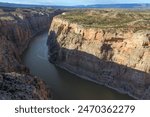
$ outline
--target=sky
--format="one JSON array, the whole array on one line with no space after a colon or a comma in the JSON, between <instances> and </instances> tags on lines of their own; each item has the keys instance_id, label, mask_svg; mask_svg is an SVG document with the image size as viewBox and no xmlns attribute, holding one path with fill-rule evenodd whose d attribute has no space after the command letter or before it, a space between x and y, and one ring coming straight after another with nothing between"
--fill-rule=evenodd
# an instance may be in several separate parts
<instances>
[{"instance_id":1,"label":"sky","mask_svg":"<svg viewBox=\"0 0 150 117\"><path fill-rule=\"evenodd\" d=\"M0 2L7 2L12 3L27 4L33 4L48 5L83 5L98 4L108 4L123 3L150 3L150 0L0 0Z\"/></svg>"}]
</instances>

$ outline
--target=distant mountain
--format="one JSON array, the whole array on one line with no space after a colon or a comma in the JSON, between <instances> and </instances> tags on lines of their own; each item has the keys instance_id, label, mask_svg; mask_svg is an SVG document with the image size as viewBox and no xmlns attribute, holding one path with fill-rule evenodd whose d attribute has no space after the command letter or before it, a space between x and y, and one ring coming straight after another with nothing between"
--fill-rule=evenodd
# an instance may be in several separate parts
<instances>
[{"instance_id":1,"label":"distant mountain","mask_svg":"<svg viewBox=\"0 0 150 117\"><path fill-rule=\"evenodd\" d=\"M42 7L46 7L43 5L34 5L22 4L18 4L10 3L6 3L0 2L0 7L13 7L17 8L15 7L20 8L29 8Z\"/></svg>"},{"instance_id":2,"label":"distant mountain","mask_svg":"<svg viewBox=\"0 0 150 117\"><path fill-rule=\"evenodd\" d=\"M96 4L92 5L85 5L71 6L52 6L50 7L57 8L150 8L150 4Z\"/></svg>"},{"instance_id":3,"label":"distant mountain","mask_svg":"<svg viewBox=\"0 0 150 117\"><path fill-rule=\"evenodd\" d=\"M104 5L100 4L96 4L94 5L88 5L83 7L87 8L85 7L90 8L150 8L150 4L102 4Z\"/></svg>"},{"instance_id":4,"label":"distant mountain","mask_svg":"<svg viewBox=\"0 0 150 117\"><path fill-rule=\"evenodd\" d=\"M84 5L70 6L59 6L55 5L57 6L51 5L34 5L20 4L6 3L4 3L0 2L0 7L17 7L21 8L36 7L44 7L59 8L59 9L66 8L150 8L150 4L149 3L145 4L145 3L141 4L137 4L139 3L135 4L100 4L88 5Z\"/></svg>"}]
</instances>

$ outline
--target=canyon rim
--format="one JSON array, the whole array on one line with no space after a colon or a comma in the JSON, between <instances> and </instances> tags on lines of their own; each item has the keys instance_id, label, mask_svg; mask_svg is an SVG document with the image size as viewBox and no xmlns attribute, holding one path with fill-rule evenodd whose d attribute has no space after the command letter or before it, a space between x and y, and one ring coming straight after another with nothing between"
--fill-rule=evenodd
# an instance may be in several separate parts
<instances>
[{"instance_id":1,"label":"canyon rim","mask_svg":"<svg viewBox=\"0 0 150 117\"><path fill-rule=\"evenodd\" d=\"M49 61L83 78L112 88L120 92L128 94L136 99L150 99L150 36L150 12L145 10L141 11L137 10L121 10L106 9L102 10L79 10L67 12L55 17L52 22L49 32L49 38L47 43L49 47Z\"/></svg>"}]
</instances>

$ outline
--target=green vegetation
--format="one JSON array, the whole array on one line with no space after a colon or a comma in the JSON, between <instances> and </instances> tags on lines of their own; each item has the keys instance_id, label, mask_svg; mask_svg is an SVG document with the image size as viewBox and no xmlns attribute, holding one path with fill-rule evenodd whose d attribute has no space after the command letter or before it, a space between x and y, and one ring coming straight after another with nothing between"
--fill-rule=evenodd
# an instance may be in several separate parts
<instances>
[{"instance_id":1,"label":"green vegetation","mask_svg":"<svg viewBox=\"0 0 150 117\"><path fill-rule=\"evenodd\" d=\"M137 10L139 11L131 10L123 10L119 9L117 10L111 9L105 10L76 10L68 12L65 13L65 14L58 16L71 22L77 23L87 27L104 28L133 28L140 29L142 27L149 29L150 27L150 10L144 11Z\"/></svg>"}]
</instances>

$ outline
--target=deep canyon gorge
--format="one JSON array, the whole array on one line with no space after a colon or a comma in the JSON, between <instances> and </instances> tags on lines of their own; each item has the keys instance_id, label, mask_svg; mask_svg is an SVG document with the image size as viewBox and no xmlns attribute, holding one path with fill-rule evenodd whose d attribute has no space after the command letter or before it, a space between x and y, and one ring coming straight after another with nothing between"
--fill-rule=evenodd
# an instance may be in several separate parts
<instances>
[{"instance_id":1,"label":"deep canyon gorge","mask_svg":"<svg viewBox=\"0 0 150 117\"><path fill-rule=\"evenodd\" d=\"M57 65L62 68L67 70L83 78L112 88L116 90L127 94L137 99L150 99L150 19L149 21L150 16L149 11L113 10L83 10L67 12L54 18L49 31L49 37L48 41L49 51L49 61Z\"/></svg>"},{"instance_id":2,"label":"deep canyon gorge","mask_svg":"<svg viewBox=\"0 0 150 117\"><path fill-rule=\"evenodd\" d=\"M30 73L33 75L37 76L46 82L46 83L49 89L50 88L52 95L52 99L57 100L87 100L85 99L91 100L96 99L101 100L120 99L118 100L129 99L134 99L129 96L124 94L119 93L116 91L106 87L81 78L71 73L66 70L62 69L54 64L50 63L48 59L48 49L47 45L48 31L41 33L33 38L25 52L24 52L22 61L26 67L27 67L30 69Z\"/></svg>"},{"instance_id":3,"label":"deep canyon gorge","mask_svg":"<svg viewBox=\"0 0 150 117\"><path fill-rule=\"evenodd\" d=\"M72 94L75 97L70 97L70 99L75 99L76 95L84 95L86 100L86 93L94 92L99 93L97 89L99 85L102 91L100 95L106 95L107 91L111 95L118 97L117 99L132 99L124 94L127 94L136 99L150 99L150 24L150 11L114 10L110 9L106 10L73 10L65 12L60 10L56 10L41 8L25 8L23 9L19 8L11 9L7 8L5 9L0 9L0 99L52 99L53 92L49 88L53 86L59 89L60 94L65 95L69 97L68 93ZM49 28L48 39L44 34L34 41L35 45L31 42L39 33L48 30ZM25 56L23 61L22 57L27 47L30 51L26 55L31 55L28 61ZM113 89L123 94L124 98L113 91L103 88L102 85ZM45 56L38 56L42 59L46 59L46 61L39 61L34 52L41 53ZM80 76L71 81L67 78L71 78L76 76ZM66 70L76 75L72 76L68 73L64 71ZM98 86L94 86L89 81L95 82ZM34 51L29 46L35 46ZM81 90L86 87L87 92ZM63 94L62 94L64 90L69 91ZM53 80L49 80L49 77L53 77ZM84 80L88 80L85 86ZM68 99L65 96L60 99ZM79 77L84 79L81 80L77 80ZM54 68L55 65L61 68ZM76 86L76 89L70 88ZM36 74L41 71L40 75ZM41 47L41 51L37 50ZM89 89L93 86L93 90ZM61 74L61 77L56 76ZM38 39L41 39L45 39L40 41ZM47 84L50 85L48 89ZM54 74L58 71L57 75ZM37 70L35 73L31 73ZM68 90L69 88L73 90ZM31 45L29 45L30 41Z\"/></svg>"},{"instance_id":4,"label":"deep canyon gorge","mask_svg":"<svg viewBox=\"0 0 150 117\"><path fill-rule=\"evenodd\" d=\"M24 51L27 47L31 39L36 35L42 31L43 31L49 28L53 16L54 16L61 12L59 10L46 9L42 8L37 9L31 8L33 9L9 8L2 8L4 9L0 9L0 99L51 99L51 93L43 81L35 76L31 75L28 68L22 64L21 57Z\"/></svg>"}]
</instances>

